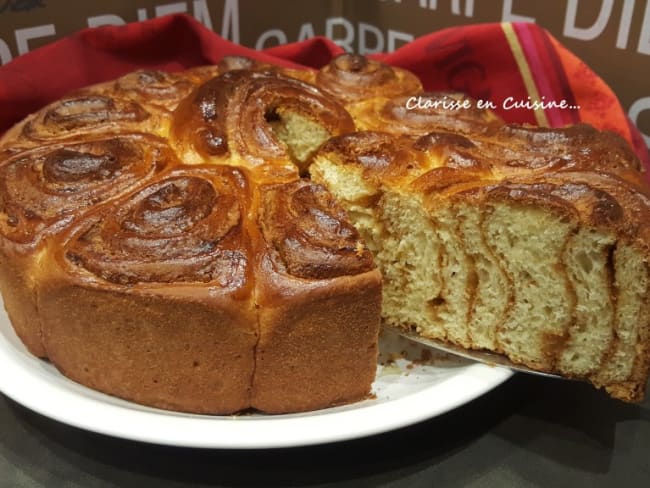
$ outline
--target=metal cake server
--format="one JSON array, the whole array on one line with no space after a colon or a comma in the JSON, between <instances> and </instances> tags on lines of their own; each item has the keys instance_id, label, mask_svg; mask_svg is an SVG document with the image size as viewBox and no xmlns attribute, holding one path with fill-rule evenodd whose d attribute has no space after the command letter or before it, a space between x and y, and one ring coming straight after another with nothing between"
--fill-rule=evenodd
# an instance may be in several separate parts
<instances>
[{"instance_id":1,"label":"metal cake server","mask_svg":"<svg viewBox=\"0 0 650 488\"><path fill-rule=\"evenodd\" d=\"M396 327L384 325L384 327L410 340L431 348L445 352L452 355L458 356L492 366L499 366L508 368L515 371L552 378L563 379L568 379L556 374L537 371L529 368L523 365L514 363L504 356L499 354L480 350L469 350L440 340L425 338L412 331Z\"/></svg>"}]
</instances>

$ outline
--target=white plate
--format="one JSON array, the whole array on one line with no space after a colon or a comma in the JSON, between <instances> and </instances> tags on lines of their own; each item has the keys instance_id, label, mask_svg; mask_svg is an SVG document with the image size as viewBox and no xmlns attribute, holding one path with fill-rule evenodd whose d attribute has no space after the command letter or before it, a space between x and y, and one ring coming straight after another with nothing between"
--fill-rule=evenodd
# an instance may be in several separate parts
<instances>
[{"instance_id":1,"label":"white plate","mask_svg":"<svg viewBox=\"0 0 650 488\"><path fill-rule=\"evenodd\" d=\"M508 379L513 373L507 369L472 363L436 353L430 360L419 361L424 350L421 346L394 335L383 334L381 342L381 360L373 390L375 398L354 404L307 413L271 416L260 415L224 416L211 416L176 413L142 406L105 395L68 380L51 365L30 355L15 334L2 307L0 316L0 391L24 406L48 417L87 430L123 438L159 444L206 448L264 448L309 445L357 438L400 428L449 411L483 394ZM397 359L386 364L386 360L397 355Z\"/></svg>"}]
</instances>

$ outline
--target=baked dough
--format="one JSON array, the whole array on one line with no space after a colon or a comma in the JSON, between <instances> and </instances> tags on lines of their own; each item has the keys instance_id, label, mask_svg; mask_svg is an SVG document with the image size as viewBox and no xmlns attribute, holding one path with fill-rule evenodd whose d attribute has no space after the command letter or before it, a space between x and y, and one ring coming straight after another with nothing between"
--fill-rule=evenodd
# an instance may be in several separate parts
<instances>
[{"instance_id":1,"label":"baked dough","mask_svg":"<svg viewBox=\"0 0 650 488\"><path fill-rule=\"evenodd\" d=\"M368 398L374 377L380 321L466 347L494 351L530 367L589 381L626 401L642 400L650 366L648 302L648 191L635 156L621 137L580 125L559 130L505 124L494 112L476 109L472 100L459 93L425 93L414 74L354 55L342 55L318 72L289 70L241 58L226 58L218 65L171 73L142 71L68 95L17 124L0 141L0 286L11 323L30 352L51 361L64 375L92 388L149 406L198 413L227 414L252 409L275 414L311 410ZM436 101L466 102L473 106L459 110L433 108ZM416 95L430 102L409 109L407 101Z\"/></svg>"},{"instance_id":2,"label":"baked dough","mask_svg":"<svg viewBox=\"0 0 650 488\"><path fill-rule=\"evenodd\" d=\"M460 93L423 93L416 96L387 97L375 96L347 106L361 132L334 137L321 147L310 166L311 180L326 185L345 209L373 253L384 278L382 320L389 325L414 330L422 336L445 341L469 349L489 350L536 370L586 380L625 401L642 401L650 367L650 330L648 296L649 191L637 158L622 137L584 124L555 129L506 124L494 113L477 107L476 102Z\"/></svg>"},{"instance_id":3,"label":"baked dough","mask_svg":"<svg viewBox=\"0 0 650 488\"><path fill-rule=\"evenodd\" d=\"M111 82L84 89L48 106L11 129L0 142L0 280L5 306L16 332L33 355L49 359L66 376L92 388L145 405L188 412L226 414L252 409L275 414L311 410L367 398L375 374L381 298L381 279L370 254L346 216L325 188L300 177L300 166L324 139L354 130L351 118L335 99L286 72L239 58L228 58L218 66L197 68L181 73L136 72ZM301 127L312 131L304 141L296 139Z\"/></svg>"}]
</instances>

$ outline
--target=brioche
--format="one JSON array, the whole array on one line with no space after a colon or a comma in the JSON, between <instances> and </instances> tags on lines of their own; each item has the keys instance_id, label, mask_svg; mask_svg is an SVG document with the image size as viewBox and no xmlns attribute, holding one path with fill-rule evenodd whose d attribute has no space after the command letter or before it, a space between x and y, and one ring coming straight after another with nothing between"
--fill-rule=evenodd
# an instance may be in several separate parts
<instances>
[{"instance_id":1,"label":"brioche","mask_svg":"<svg viewBox=\"0 0 650 488\"><path fill-rule=\"evenodd\" d=\"M405 99L372 98L357 103L349 110L361 132L334 137L320 148L310 167L311 180L325 185L343 206L373 253L384 278L382 318L387 324L416 331L424 337L445 341L469 349L487 350L507 356L512 361L540 371L587 380L623 400L642 401L650 367L648 307L648 192L637 157L619 136L583 124L556 130L504 124L496 115L472 105L470 109L404 109ZM472 100L460 93L420 94L423 100Z\"/></svg>"},{"instance_id":2,"label":"brioche","mask_svg":"<svg viewBox=\"0 0 650 488\"><path fill-rule=\"evenodd\" d=\"M218 66L195 68L182 73L134 72L114 81L86 88L48 106L11 129L0 142L0 286L11 323L29 351L52 362L65 376L99 391L157 408L200 413L229 414L251 409L274 414L312 410L367 398L375 375L381 299L381 277L359 235L327 190L300 177L301 166L325 139L354 130L351 118L336 100L284 70L237 58L226 58Z\"/></svg>"},{"instance_id":3,"label":"brioche","mask_svg":"<svg viewBox=\"0 0 650 488\"><path fill-rule=\"evenodd\" d=\"M31 353L52 362L64 375L91 388L148 406L197 413L228 414L252 409L273 414L313 410L368 398L375 373L380 321L469 348L493 351L530 367L588 381L625 401L642 400L650 367L648 303L648 192L638 160L621 137L584 125L555 129L511 125L461 93L425 93L414 74L354 55L342 55L317 72L291 70L238 57L226 57L217 65L170 73L143 71L79 90L27 117L0 138L0 288L13 328Z\"/></svg>"}]
</instances>

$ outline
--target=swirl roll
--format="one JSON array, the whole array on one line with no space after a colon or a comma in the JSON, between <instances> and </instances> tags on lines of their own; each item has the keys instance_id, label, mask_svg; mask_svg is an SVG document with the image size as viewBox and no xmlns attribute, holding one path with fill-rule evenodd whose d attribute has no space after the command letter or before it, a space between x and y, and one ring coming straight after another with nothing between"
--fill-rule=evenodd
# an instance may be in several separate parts
<instances>
[{"instance_id":1,"label":"swirl roll","mask_svg":"<svg viewBox=\"0 0 650 488\"><path fill-rule=\"evenodd\" d=\"M0 281L5 305L17 333L31 352L38 356L46 356L41 337L41 317L36 304L36 291L40 274L43 270L42 257L52 242L63 229L82 218L91 210L151 180L164 169L177 163L176 157L162 141L155 136L131 134L108 138L49 145L17 154L0 165Z\"/></svg>"},{"instance_id":2,"label":"swirl roll","mask_svg":"<svg viewBox=\"0 0 650 488\"><path fill-rule=\"evenodd\" d=\"M176 163L176 158L162 141L151 135L122 135L118 137L58 144L24 152L4 162L0 167L0 231L3 237L16 243L27 244L39 238L44 231L58 229L89 208L107 201L144 183L166 167Z\"/></svg>"},{"instance_id":3,"label":"swirl roll","mask_svg":"<svg viewBox=\"0 0 650 488\"><path fill-rule=\"evenodd\" d=\"M50 271L48 290L42 297L39 310L47 319L43 325L43 343L50 361L65 374L74 380L108 394L160 408L206 413L228 413L250 408L258 329L253 292L251 243L245 222L250 202L248 181L239 169L228 167L196 167L191 170L175 169L158 180L98 210L65 234L62 245L55 248L55 265Z\"/></svg>"},{"instance_id":4,"label":"swirl roll","mask_svg":"<svg viewBox=\"0 0 650 488\"><path fill-rule=\"evenodd\" d=\"M302 180L294 183L264 188L260 211L260 220L265 240L270 243L277 254L277 263L283 271L293 276L308 279L326 279L353 274L358 274L373 269L372 255L363 243L356 229L348 222L344 212L335 202L331 194L319 185L314 185Z\"/></svg>"},{"instance_id":5,"label":"swirl roll","mask_svg":"<svg viewBox=\"0 0 650 488\"><path fill-rule=\"evenodd\" d=\"M194 84L188 76L180 74L163 72L154 70L140 70L129 74L118 79L115 83L112 92L141 102L147 105L159 105L169 110L173 110L183 98L189 95L194 88Z\"/></svg>"},{"instance_id":6,"label":"swirl roll","mask_svg":"<svg viewBox=\"0 0 650 488\"><path fill-rule=\"evenodd\" d=\"M562 128L545 128L507 124L487 132L477 139L477 143L488 156L506 172L536 171L594 171L612 173L625 178L632 184L639 179L638 174L642 170L640 162L627 143L616 133L604 131L599 131L587 124L578 124Z\"/></svg>"},{"instance_id":7,"label":"swirl roll","mask_svg":"<svg viewBox=\"0 0 650 488\"><path fill-rule=\"evenodd\" d=\"M0 144L0 149L10 150L25 149L40 145L82 138L101 137L107 134L121 134L137 132L165 135L168 129L168 115L152 106L146 108L140 103L123 97L82 92L52 103L11 129L3 139L12 141L12 147L5 149L6 144Z\"/></svg>"},{"instance_id":8,"label":"swirl roll","mask_svg":"<svg viewBox=\"0 0 650 488\"><path fill-rule=\"evenodd\" d=\"M417 93L422 90L422 86L418 78L409 71L378 62L359 55L346 53L336 57L316 74L316 83L321 89L347 104L380 96L389 98Z\"/></svg>"},{"instance_id":9,"label":"swirl roll","mask_svg":"<svg viewBox=\"0 0 650 488\"><path fill-rule=\"evenodd\" d=\"M253 381L252 407L266 412L279 413L291 408L299 411L310 410L322 404L334 405L362 399L368 394L365 386L374 380L381 295L381 277L368 250L356 229L350 225L346 214L325 188L305 180L285 184L265 185L259 188L257 224L256 302L259 308L259 337L256 349L256 371ZM304 385L313 385L305 390Z\"/></svg>"},{"instance_id":10,"label":"swirl roll","mask_svg":"<svg viewBox=\"0 0 650 488\"><path fill-rule=\"evenodd\" d=\"M225 73L199 87L177 110L172 129L173 143L186 162L213 161L261 169L262 173L270 177L275 173L295 176L297 168L304 169L307 159L316 148L330 136L352 131L354 127L350 117L343 107L311 85L275 72L262 72L243 70L233 70Z\"/></svg>"},{"instance_id":11,"label":"swirl roll","mask_svg":"<svg viewBox=\"0 0 650 488\"><path fill-rule=\"evenodd\" d=\"M238 70L263 71L270 71L280 73L290 77L304 81L309 83L313 83L315 78L315 72L305 69L296 69L284 68L243 56L231 55L233 56L225 56L215 65L201 66L189 69L185 73L195 81L201 84L226 72Z\"/></svg>"},{"instance_id":12,"label":"swirl roll","mask_svg":"<svg viewBox=\"0 0 650 488\"><path fill-rule=\"evenodd\" d=\"M208 169L199 167L189 174L180 169L119 201L87 220L83 230L67 243L65 255L70 264L108 282L121 285L132 285L140 283L182 283L186 282L213 283L224 288L238 288L245 281L248 258L246 249L242 248L245 235L243 219L245 212L247 184L242 174L236 169L217 167Z\"/></svg>"}]
</instances>

